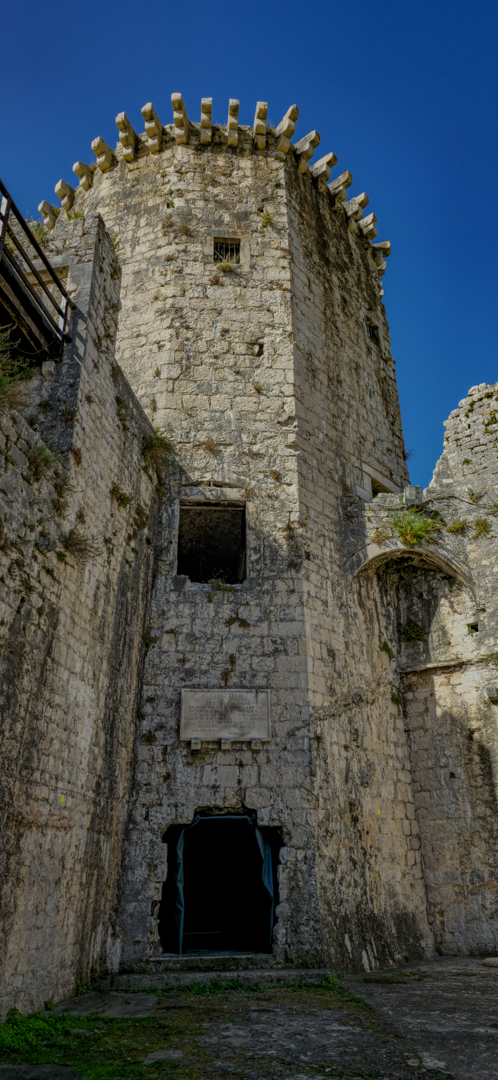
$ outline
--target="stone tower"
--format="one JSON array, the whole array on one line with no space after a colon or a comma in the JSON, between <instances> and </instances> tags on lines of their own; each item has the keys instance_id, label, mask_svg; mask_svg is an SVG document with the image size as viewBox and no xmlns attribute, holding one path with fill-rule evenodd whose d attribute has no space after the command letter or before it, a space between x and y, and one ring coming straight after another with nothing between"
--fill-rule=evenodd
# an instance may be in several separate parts
<instances>
[{"instance_id":1,"label":"stone tower","mask_svg":"<svg viewBox=\"0 0 498 1080\"><path fill-rule=\"evenodd\" d=\"M203 101L201 124L190 123L181 96L173 95L174 123L164 129L150 104L143 109L147 132L137 137L124 116L118 117L121 142L114 151L94 142L99 164L91 179L85 171L73 208L100 213L116 242L122 272L116 358L152 421L172 437L180 467L167 499L150 622L151 640L144 675L142 730L119 930L127 962L158 953L158 910L165 864L164 835L170 826L190 823L199 809L254 811L259 825L280 833L280 880L274 939L277 957L307 966L361 955L369 947L385 962L429 938L418 862L405 876L397 864L400 847L407 852L403 826L411 809L402 788L393 793L397 811L378 820L380 787L365 787L372 824L367 851L353 873L343 828L350 797L345 798L343 748L352 741L348 714L341 716L340 702L359 693L369 661L368 634L358 633L358 610L351 610L344 570L344 516L356 494L400 490L408 481L393 362L379 276L389 244L376 244L375 214L361 220L367 196L347 199L350 173L329 184L335 153L311 162L319 137L315 131L291 144L300 111L293 105L275 131L266 131L266 104L258 103L253 128L238 125L238 102L230 101L227 127L211 126L211 100ZM204 741L197 750L179 739L180 691L189 688L270 690L271 740L267 743ZM178 561L178 530L194 530L203 506L224 534L237 508L245 512L245 567L216 589L201 572L193 582ZM388 696L356 732L364 757L359 773L368 777L373 752L380 753L387 772L403 752L405 736ZM331 702L340 715L325 725L321 719ZM365 926L372 930L374 945L365 942Z\"/></svg>"},{"instance_id":2,"label":"stone tower","mask_svg":"<svg viewBox=\"0 0 498 1080\"><path fill-rule=\"evenodd\" d=\"M335 154L311 161L320 139L315 131L292 143L299 113L293 105L276 129L266 128L267 104L258 102L253 128L238 124L239 102L230 100L227 125L212 124L212 99L202 99L200 124L189 121L181 94L172 94L173 123L163 127L151 103L144 107L145 133L137 135L123 112L116 118L120 139L114 151L100 138L93 142L97 165L76 164L77 191L61 180L56 188L70 221L45 202L40 207L51 233L47 251L58 267L68 266L79 311L79 264L92 262L89 315L69 351L83 348L90 389L81 415L95 412L93 381L102 381L88 454L117 504L92 518L104 535L109 567L105 588L115 604L108 661L121 705L88 704L100 749L92 767L101 792L115 774L120 793L109 821L109 853L83 842L102 895L88 902L82 877L77 900L87 938L75 929L71 972L88 972L104 957L109 970L159 970L181 953L264 953L272 964L378 967L429 953L435 945L454 952L489 947L496 939L492 885L485 914L475 906L466 924L464 885L457 887L441 930L441 879L455 871L450 826L441 868L431 869L433 834L424 816L423 756L444 756L435 731L413 736L414 701L438 715L437 695L423 683L449 659L440 646L476 620L476 566L461 530L442 534L436 495L425 537L408 540L401 494L409 481L381 282L391 245L377 241L376 215L363 216L367 195L349 198L350 172L330 180ZM218 927L208 900L216 882L238 864L239 886L253 862L261 889L249 887L233 937ZM152 425L164 431L175 447L175 462L149 491L135 446L150 444ZM487 879L496 828L494 764L486 773L484 803L474 807L477 821L492 804L481 836L476 882ZM67 355L43 396L63 401L56 381L70 378ZM194 887L210 915L192 914L187 897ZM448 738L464 723L460 686ZM448 824L455 812L442 795L437 813ZM467 854L473 828L462 820L459 838ZM88 572L88 635L96 606ZM472 770L462 783L471 801L476 799ZM48 440L45 411L33 426ZM133 579L116 578L116 558ZM495 722L490 715L490 747L496 745ZM92 470L84 474L83 489L93 487ZM117 423L123 445L107 433ZM119 735L106 716L121 717ZM424 880L420 832L429 876Z\"/></svg>"}]
</instances>

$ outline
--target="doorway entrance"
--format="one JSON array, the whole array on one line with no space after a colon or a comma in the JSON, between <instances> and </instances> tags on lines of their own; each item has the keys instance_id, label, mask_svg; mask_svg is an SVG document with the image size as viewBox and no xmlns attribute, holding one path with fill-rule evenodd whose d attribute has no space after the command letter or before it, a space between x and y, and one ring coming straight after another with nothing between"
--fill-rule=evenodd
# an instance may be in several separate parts
<instances>
[{"instance_id":1,"label":"doorway entrance","mask_svg":"<svg viewBox=\"0 0 498 1080\"><path fill-rule=\"evenodd\" d=\"M248 815L197 815L191 825L171 828L165 838L168 844L168 875L163 887L163 895L159 915L159 932L163 951L184 954L255 952L271 952L275 894L273 844Z\"/></svg>"}]
</instances>

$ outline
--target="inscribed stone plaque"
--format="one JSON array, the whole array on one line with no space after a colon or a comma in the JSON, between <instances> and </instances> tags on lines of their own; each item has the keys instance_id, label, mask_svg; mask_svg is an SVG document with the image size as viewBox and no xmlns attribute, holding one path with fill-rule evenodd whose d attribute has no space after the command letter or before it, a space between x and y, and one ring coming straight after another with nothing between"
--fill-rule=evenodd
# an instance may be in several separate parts
<instances>
[{"instance_id":1,"label":"inscribed stone plaque","mask_svg":"<svg viewBox=\"0 0 498 1080\"><path fill-rule=\"evenodd\" d=\"M205 740L230 739L234 741L270 740L270 690L210 690L182 689L180 740L187 741L194 739Z\"/></svg>"}]
</instances>

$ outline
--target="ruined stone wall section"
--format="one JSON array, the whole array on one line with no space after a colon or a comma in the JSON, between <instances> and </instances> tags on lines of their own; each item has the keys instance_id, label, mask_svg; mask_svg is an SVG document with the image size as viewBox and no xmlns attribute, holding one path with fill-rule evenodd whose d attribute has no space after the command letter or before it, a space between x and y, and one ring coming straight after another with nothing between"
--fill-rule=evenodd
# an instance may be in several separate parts
<instances>
[{"instance_id":1,"label":"ruined stone wall section","mask_svg":"<svg viewBox=\"0 0 498 1080\"><path fill-rule=\"evenodd\" d=\"M402 699L409 742L414 800L421 845L421 861L427 897L428 915L437 946L445 953L473 953L496 951L498 944L497 886L498 776L498 693L496 671L498 660L498 612L495 579L498 568L496 449L498 442L498 385L473 387L447 421L444 449L424 498L419 514L441 526L430 543L404 544L392 524L402 509L398 496L380 495L364 510L359 511L350 539L350 570L369 581L383 628L377 638L380 648L382 635L393 652L392 683Z\"/></svg>"},{"instance_id":2,"label":"ruined stone wall section","mask_svg":"<svg viewBox=\"0 0 498 1080\"><path fill-rule=\"evenodd\" d=\"M0 480L1 664L2 920L0 1012L13 1006L27 1011L68 995L113 948L119 870L129 788L156 517L155 486L143 469L142 444L152 428L114 361L115 321L119 303L119 271L110 240L98 216L59 224L57 238L47 252L62 271L68 267L68 288L76 303L71 341L52 379L39 374L27 385L24 414L4 412L0 415L1 471ZM61 464L49 459L39 476L33 452L50 448ZM128 498L123 507L109 493L114 485Z\"/></svg>"}]
</instances>

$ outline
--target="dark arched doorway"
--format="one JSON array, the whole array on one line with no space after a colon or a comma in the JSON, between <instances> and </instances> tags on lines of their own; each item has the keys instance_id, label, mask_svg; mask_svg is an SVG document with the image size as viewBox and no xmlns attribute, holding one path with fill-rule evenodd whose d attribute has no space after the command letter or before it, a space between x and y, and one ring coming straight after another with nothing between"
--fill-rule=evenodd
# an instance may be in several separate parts
<instances>
[{"instance_id":1,"label":"dark arched doorway","mask_svg":"<svg viewBox=\"0 0 498 1080\"><path fill-rule=\"evenodd\" d=\"M272 850L272 843L247 815L197 815L191 825L170 829L165 838L168 843L168 876L163 888L163 895L159 914L159 932L163 951L176 953L237 952L271 952L275 892Z\"/></svg>"}]
</instances>

